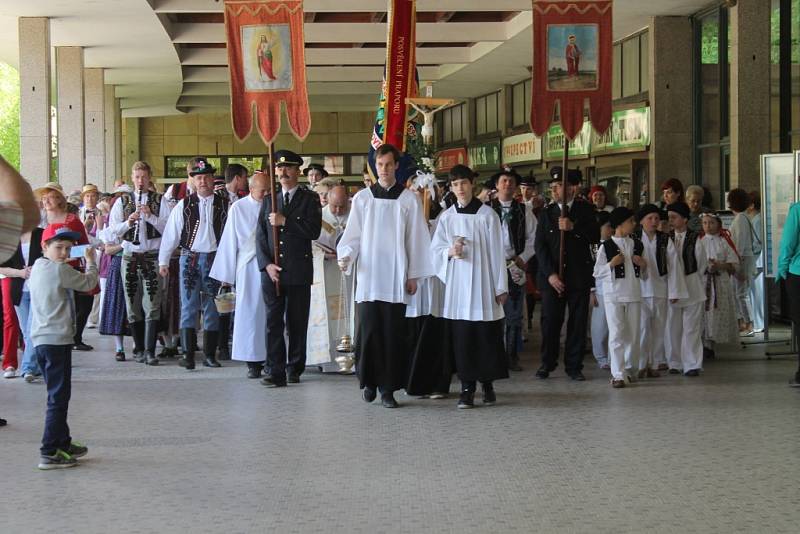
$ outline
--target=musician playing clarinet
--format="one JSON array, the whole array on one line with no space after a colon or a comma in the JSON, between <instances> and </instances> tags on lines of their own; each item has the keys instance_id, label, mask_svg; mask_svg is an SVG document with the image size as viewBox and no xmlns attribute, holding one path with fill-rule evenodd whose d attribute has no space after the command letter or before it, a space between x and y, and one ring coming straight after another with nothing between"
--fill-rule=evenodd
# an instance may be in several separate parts
<instances>
[{"instance_id":1,"label":"musician playing clarinet","mask_svg":"<svg viewBox=\"0 0 800 534\"><path fill-rule=\"evenodd\" d=\"M131 174L134 191L123 195L113 206L109 216L109 227L122 242L123 251L122 268L123 283L128 319L134 340L134 360L149 365L158 365L158 360L155 355L156 338L159 327L161 298L158 271L158 253L162 237L169 215L169 207L162 195L149 191L151 180L151 168L146 162L138 161L133 164Z\"/></svg>"}]
</instances>

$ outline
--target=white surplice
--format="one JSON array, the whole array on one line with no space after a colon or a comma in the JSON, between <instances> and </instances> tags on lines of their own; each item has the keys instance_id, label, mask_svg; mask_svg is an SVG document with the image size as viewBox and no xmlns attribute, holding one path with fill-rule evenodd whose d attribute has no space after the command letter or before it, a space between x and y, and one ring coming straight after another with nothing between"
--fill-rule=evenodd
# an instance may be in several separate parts
<instances>
[{"instance_id":1,"label":"white surplice","mask_svg":"<svg viewBox=\"0 0 800 534\"><path fill-rule=\"evenodd\" d=\"M430 255L430 237L420 202L414 193L404 190L397 199L376 199L369 188L358 192L353 199L347 227L337 247L338 258L349 257L348 275L356 263L356 302L408 303L410 299L405 287L406 280L426 278L433 274Z\"/></svg>"},{"instance_id":2,"label":"white surplice","mask_svg":"<svg viewBox=\"0 0 800 534\"><path fill-rule=\"evenodd\" d=\"M454 204L440 218L431 245L435 274L445 285L442 317L453 320L480 321L495 321L505 318L503 308L494 298L508 291L508 281L500 220L495 211L483 204L475 214L460 214ZM449 258L449 251L457 237L464 237L464 253L461 259Z\"/></svg>"},{"instance_id":3,"label":"white surplice","mask_svg":"<svg viewBox=\"0 0 800 534\"><path fill-rule=\"evenodd\" d=\"M266 342L265 333L267 313L261 290L261 274L258 269L256 258L255 235L261 204L248 195L231 206L209 277L222 282L235 285L236 289L235 317L231 355L232 359L240 361L261 362L266 359Z\"/></svg>"}]
</instances>

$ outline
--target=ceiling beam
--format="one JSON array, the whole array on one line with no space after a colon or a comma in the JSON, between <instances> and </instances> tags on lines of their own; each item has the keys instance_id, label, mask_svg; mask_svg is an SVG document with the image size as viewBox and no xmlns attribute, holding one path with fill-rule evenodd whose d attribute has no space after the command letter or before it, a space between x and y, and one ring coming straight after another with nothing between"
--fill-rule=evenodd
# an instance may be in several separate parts
<instances>
[{"instance_id":1,"label":"ceiling beam","mask_svg":"<svg viewBox=\"0 0 800 534\"><path fill-rule=\"evenodd\" d=\"M477 2L473 0L417 0L417 11L510 11L531 10L531 0L493 0L489 2ZM327 0L304 0L304 12L368 12L387 11L387 0L338 0L334 2ZM217 13L223 11L223 3L218 0L151 0L155 13Z\"/></svg>"},{"instance_id":2,"label":"ceiling beam","mask_svg":"<svg viewBox=\"0 0 800 534\"><path fill-rule=\"evenodd\" d=\"M386 57L385 48L329 49L305 49L306 65L346 65L350 64L359 65L384 65ZM425 64L469 63L473 58L470 47L445 47L443 48L417 48L416 52L417 64ZM196 65L205 66L228 66L227 53L226 48L184 48L180 50L181 65L188 66Z\"/></svg>"},{"instance_id":3,"label":"ceiling beam","mask_svg":"<svg viewBox=\"0 0 800 534\"><path fill-rule=\"evenodd\" d=\"M307 82L368 81L381 82L383 75L383 66L318 66L306 68ZM183 67L183 83L220 83L227 87L229 76L227 67ZM440 79L440 67L419 67L419 79L427 81L436 81Z\"/></svg>"},{"instance_id":4,"label":"ceiling beam","mask_svg":"<svg viewBox=\"0 0 800 534\"><path fill-rule=\"evenodd\" d=\"M485 41L502 42L509 38L506 23L498 22L464 23L417 23L417 42L459 42L467 35L470 42ZM381 43L386 41L386 24L358 23L310 23L305 25L304 37L307 43L354 42L368 42ZM218 23L196 24L177 23L172 26L171 36L174 43L226 43L224 24Z\"/></svg>"}]
</instances>

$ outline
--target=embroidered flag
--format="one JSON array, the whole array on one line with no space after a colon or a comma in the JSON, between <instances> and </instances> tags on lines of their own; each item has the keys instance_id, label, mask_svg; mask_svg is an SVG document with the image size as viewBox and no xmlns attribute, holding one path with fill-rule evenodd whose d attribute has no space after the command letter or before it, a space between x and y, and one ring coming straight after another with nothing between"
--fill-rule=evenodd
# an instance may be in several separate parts
<instances>
[{"instance_id":1,"label":"embroidered flag","mask_svg":"<svg viewBox=\"0 0 800 534\"><path fill-rule=\"evenodd\" d=\"M556 100L558 101L561 126L567 138L573 140L581 131L584 121L584 106L588 98L590 120L595 131L601 136L610 126L612 111L611 99L612 77L612 0L533 0L533 51L531 125L532 131L538 136L543 136L550 127L554 113Z\"/></svg>"},{"instance_id":2,"label":"embroidered flag","mask_svg":"<svg viewBox=\"0 0 800 534\"><path fill-rule=\"evenodd\" d=\"M309 134L311 123L306 84L302 0L226 0L224 12L230 77L232 122L235 135L241 141L251 134L253 126L253 110L255 109L258 132L265 144L271 143L280 129L281 113L281 102L285 103L289 125L296 138L302 141Z\"/></svg>"}]
</instances>

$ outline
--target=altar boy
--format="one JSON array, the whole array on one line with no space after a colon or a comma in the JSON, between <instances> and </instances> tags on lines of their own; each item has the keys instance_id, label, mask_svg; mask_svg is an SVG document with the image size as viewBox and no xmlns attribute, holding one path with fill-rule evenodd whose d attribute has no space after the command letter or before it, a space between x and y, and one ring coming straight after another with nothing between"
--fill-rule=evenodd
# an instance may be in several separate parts
<instances>
[{"instance_id":1,"label":"altar boy","mask_svg":"<svg viewBox=\"0 0 800 534\"><path fill-rule=\"evenodd\" d=\"M641 297L641 289L639 280L647 275L646 269L647 264L642 257L642 243L630 237L636 225L633 211L626 207L617 207L610 213L609 222L614 231L614 235L602 243L598 250L594 271L594 276L597 284L602 284L609 331L609 354L612 378L612 388L625 388L625 379L632 380L639 368L639 329Z\"/></svg>"}]
</instances>

